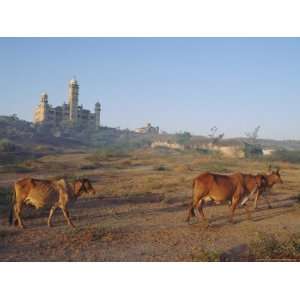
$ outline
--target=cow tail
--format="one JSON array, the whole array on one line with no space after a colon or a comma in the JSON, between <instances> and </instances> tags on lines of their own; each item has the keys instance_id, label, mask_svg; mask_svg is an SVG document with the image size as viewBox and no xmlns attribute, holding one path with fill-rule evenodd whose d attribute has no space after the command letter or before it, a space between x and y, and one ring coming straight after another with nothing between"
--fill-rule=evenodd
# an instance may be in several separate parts
<instances>
[{"instance_id":1,"label":"cow tail","mask_svg":"<svg viewBox=\"0 0 300 300\"><path fill-rule=\"evenodd\" d=\"M192 202L193 204L194 196L194 191L196 183L196 179L193 180L192 189Z\"/></svg>"},{"instance_id":2,"label":"cow tail","mask_svg":"<svg viewBox=\"0 0 300 300\"><path fill-rule=\"evenodd\" d=\"M14 207L15 202L16 198L15 188L13 188L11 194L10 205L9 220L8 220L10 225L12 225L13 221Z\"/></svg>"},{"instance_id":3,"label":"cow tail","mask_svg":"<svg viewBox=\"0 0 300 300\"><path fill-rule=\"evenodd\" d=\"M192 187L193 195L192 195L194 199L194 193L197 182L197 178L195 178L194 177Z\"/></svg>"}]
</instances>

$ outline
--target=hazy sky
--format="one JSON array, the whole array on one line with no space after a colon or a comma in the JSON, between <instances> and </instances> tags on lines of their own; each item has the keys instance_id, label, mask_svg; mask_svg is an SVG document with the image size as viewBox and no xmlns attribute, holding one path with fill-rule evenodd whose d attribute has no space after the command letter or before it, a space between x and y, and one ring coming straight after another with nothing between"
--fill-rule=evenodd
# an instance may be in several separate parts
<instances>
[{"instance_id":1,"label":"hazy sky","mask_svg":"<svg viewBox=\"0 0 300 300\"><path fill-rule=\"evenodd\" d=\"M187 130L195 134L207 135L211 127L216 126L228 137L241 136L261 124L260 137L282 139L300 139L300 38L256 38L78 38L12 39L0 38L0 115L17 113L19 117L31 121L42 91L48 91L49 102L54 105L59 105L67 100L67 82L75 75L80 85L79 102L89 109L94 109L95 102L99 99L102 105L102 123L108 126L134 129L150 122L164 130L171 132Z\"/></svg>"}]
</instances>

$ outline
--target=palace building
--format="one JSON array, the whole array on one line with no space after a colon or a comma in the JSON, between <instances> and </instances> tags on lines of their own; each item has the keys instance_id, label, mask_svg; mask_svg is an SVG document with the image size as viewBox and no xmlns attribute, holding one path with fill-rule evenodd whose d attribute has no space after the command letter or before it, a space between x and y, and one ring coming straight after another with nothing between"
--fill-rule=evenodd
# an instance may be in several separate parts
<instances>
[{"instance_id":1,"label":"palace building","mask_svg":"<svg viewBox=\"0 0 300 300\"><path fill-rule=\"evenodd\" d=\"M77 80L73 79L69 81L68 90L68 103L64 102L62 106L58 106L54 107L48 103L48 93L42 93L40 97L40 102L35 112L34 119L34 124L44 124L56 126L62 126L62 127L66 124L80 125L84 128L92 128L96 129L100 127L100 118L101 106L99 102L96 103L94 112L89 111L91 110L84 109L82 105L79 105L79 85Z\"/></svg>"}]
</instances>

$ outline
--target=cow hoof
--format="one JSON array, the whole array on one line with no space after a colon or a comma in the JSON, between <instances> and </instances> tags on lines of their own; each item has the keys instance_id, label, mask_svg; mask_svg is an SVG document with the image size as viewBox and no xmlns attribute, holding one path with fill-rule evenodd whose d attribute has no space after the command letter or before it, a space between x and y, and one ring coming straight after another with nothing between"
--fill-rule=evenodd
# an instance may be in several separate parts
<instances>
[{"instance_id":1,"label":"cow hoof","mask_svg":"<svg viewBox=\"0 0 300 300\"><path fill-rule=\"evenodd\" d=\"M190 218L186 218L184 221L189 224L190 224Z\"/></svg>"},{"instance_id":2,"label":"cow hoof","mask_svg":"<svg viewBox=\"0 0 300 300\"><path fill-rule=\"evenodd\" d=\"M211 228L211 224L207 222L207 223L204 224L205 229Z\"/></svg>"}]
</instances>

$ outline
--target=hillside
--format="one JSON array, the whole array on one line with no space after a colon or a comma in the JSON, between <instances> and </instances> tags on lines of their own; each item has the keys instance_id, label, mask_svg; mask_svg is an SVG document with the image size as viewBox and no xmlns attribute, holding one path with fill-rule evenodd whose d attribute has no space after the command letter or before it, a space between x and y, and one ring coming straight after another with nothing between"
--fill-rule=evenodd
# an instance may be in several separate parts
<instances>
[{"instance_id":1,"label":"hillside","mask_svg":"<svg viewBox=\"0 0 300 300\"><path fill-rule=\"evenodd\" d=\"M160 140L195 145L207 144L212 141L208 137L202 136L192 136L188 133L168 134L140 134L127 130L123 130L107 127L102 127L98 130L88 130L79 127L53 128L46 126L36 126L32 123L20 119L15 116L0 116L0 141L4 139L16 144L19 150L30 149L33 147L39 147L43 146L53 149L77 149L107 147L130 148L128 149L150 146L151 142ZM294 140L286 140L282 141L267 139L259 139L256 142L265 148L293 150L300 150L300 141ZM249 139L245 138L232 138L220 140L220 145L224 146L243 145L244 142L249 143Z\"/></svg>"},{"instance_id":2,"label":"hillside","mask_svg":"<svg viewBox=\"0 0 300 300\"><path fill-rule=\"evenodd\" d=\"M37 126L32 123L20 119L15 116L0 116L0 143L5 144L9 143L14 144L14 149L6 149L2 147L1 151L4 152L16 152L30 150L36 150L36 148L46 148L54 150L62 150L71 149L76 150L89 148L108 147L117 147L134 148L142 146L150 145L152 138L151 134L146 136L132 132L128 130L122 130L106 127L102 127L97 130L90 130L77 126L73 127L67 126L63 128L55 128L43 125L44 126Z\"/></svg>"}]
</instances>

